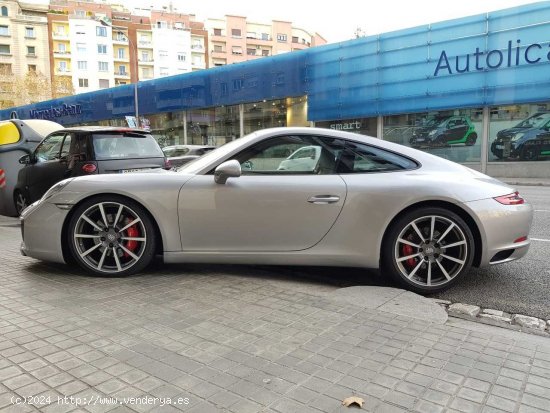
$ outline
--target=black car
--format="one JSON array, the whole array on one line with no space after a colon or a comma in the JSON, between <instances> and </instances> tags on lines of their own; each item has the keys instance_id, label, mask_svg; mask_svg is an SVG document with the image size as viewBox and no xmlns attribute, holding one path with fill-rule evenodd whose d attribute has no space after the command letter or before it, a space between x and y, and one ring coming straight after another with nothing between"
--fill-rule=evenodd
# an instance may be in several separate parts
<instances>
[{"instance_id":1,"label":"black car","mask_svg":"<svg viewBox=\"0 0 550 413\"><path fill-rule=\"evenodd\" d=\"M433 146L441 146L461 144L468 146L472 146L476 143L477 135L475 128L468 116L447 116L445 117L435 117L428 120L426 124L414 130L412 138L409 141L412 147Z\"/></svg>"},{"instance_id":2,"label":"black car","mask_svg":"<svg viewBox=\"0 0 550 413\"><path fill-rule=\"evenodd\" d=\"M66 178L92 174L119 173L135 172L155 168L164 168L169 169L170 166L156 140L149 134L143 130L127 128L99 127L80 127L65 129L52 133L43 139L32 154L21 157L18 162L25 165L19 172L17 181L14 191L14 202L18 214L29 204L41 198L44 193L54 184Z\"/></svg>"}]
</instances>

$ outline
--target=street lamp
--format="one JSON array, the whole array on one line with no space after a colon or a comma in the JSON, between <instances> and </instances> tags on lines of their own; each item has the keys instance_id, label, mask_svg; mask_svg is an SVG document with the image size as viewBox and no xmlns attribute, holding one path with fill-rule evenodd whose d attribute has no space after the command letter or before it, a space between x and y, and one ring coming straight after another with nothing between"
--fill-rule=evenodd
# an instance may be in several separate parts
<instances>
[{"instance_id":1,"label":"street lamp","mask_svg":"<svg viewBox=\"0 0 550 413\"><path fill-rule=\"evenodd\" d=\"M136 44L132 41L128 35L125 35L128 41L130 46L135 50L134 68L136 76L136 80L134 83L134 94L135 116L138 128L140 126L139 113L138 90L139 75L138 62L138 49ZM104 26L110 27L117 30L119 35L120 34L124 35L122 31L126 27L118 26L114 26L111 21L108 17L104 17L99 19L100 24Z\"/></svg>"}]
</instances>

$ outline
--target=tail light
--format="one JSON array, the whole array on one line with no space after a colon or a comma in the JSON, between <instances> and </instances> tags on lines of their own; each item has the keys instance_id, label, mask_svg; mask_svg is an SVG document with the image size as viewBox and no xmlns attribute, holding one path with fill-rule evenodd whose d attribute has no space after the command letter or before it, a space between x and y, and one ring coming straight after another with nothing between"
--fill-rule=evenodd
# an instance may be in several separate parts
<instances>
[{"instance_id":1,"label":"tail light","mask_svg":"<svg viewBox=\"0 0 550 413\"><path fill-rule=\"evenodd\" d=\"M520 193L516 191L514 193L497 197L494 198L496 201L504 205L517 205L524 204L525 200L518 194Z\"/></svg>"},{"instance_id":2,"label":"tail light","mask_svg":"<svg viewBox=\"0 0 550 413\"><path fill-rule=\"evenodd\" d=\"M86 174L94 174L97 170L97 165L93 163L86 163L82 165L81 170Z\"/></svg>"},{"instance_id":3,"label":"tail light","mask_svg":"<svg viewBox=\"0 0 550 413\"><path fill-rule=\"evenodd\" d=\"M166 158L165 157L164 164L164 169L168 170L172 168L172 165L170 160Z\"/></svg>"}]
</instances>

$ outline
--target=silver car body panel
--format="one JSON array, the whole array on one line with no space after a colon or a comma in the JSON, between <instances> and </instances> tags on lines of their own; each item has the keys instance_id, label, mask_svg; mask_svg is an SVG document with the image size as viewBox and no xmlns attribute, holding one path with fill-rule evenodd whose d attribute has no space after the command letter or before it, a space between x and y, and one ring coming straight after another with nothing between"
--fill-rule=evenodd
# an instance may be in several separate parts
<instances>
[{"instance_id":1,"label":"silver car body panel","mask_svg":"<svg viewBox=\"0 0 550 413\"><path fill-rule=\"evenodd\" d=\"M116 194L133 199L147 209L159 227L166 262L194 262L378 267L383 235L391 221L404 209L422 202L433 201L450 203L466 212L476 222L482 242L481 266L486 266L497 252L510 249L515 251L503 261L520 258L527 252L529 240L513 243L517 239L528 235L532 218L532 207L528 204L513 206L500 204L492 198L515 192L512 187L468 168L414 149L364 136L317 128L278 128L257 132L218 148L187 165L178 172L168 172L86 176L74 179L61 191L25 210L22 216L25 231L23 252L27 255L45 260L62 262L62 228L68 212L58 206L73 206L93 195ZM418 169L406 171L333 175L252 176L248 175L229 179L225 185L215 184L212 172L216 166L233 157L244 148L261 140L284 134L302 134L338 137L372 145L408 156L419 163ZM308 201L315 196L335 196L330 203L314 203ZM54 234L55 242L45 239L44 234Z\"/></svg>"}]
</instances>

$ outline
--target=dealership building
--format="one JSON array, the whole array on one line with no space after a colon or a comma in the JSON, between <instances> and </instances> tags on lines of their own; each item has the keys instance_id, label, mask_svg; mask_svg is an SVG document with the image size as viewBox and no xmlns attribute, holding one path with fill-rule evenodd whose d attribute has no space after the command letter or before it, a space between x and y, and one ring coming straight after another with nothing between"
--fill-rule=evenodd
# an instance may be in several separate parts
<instances>
[{"instance_id":1,"label":"dealership building","mask_svg":"<svg viewBox=\"0 0 550 413\"><path fill-rule=\"evenodd\" d=\"M386 33L226 66L147 81L139 82L137 99L141 126L149 128L162 145L182 143L219 145L263 128L281 126L315 126L359 133L417 148L460 163L494 176L527 177L550 177L550 2L540 2L518 7ZM21 119L37 118L53 120L64 125L127 125L135 121L134 84L82 94L0 111L0 120L16 116Z\"/></svg>"}]
</instances>

